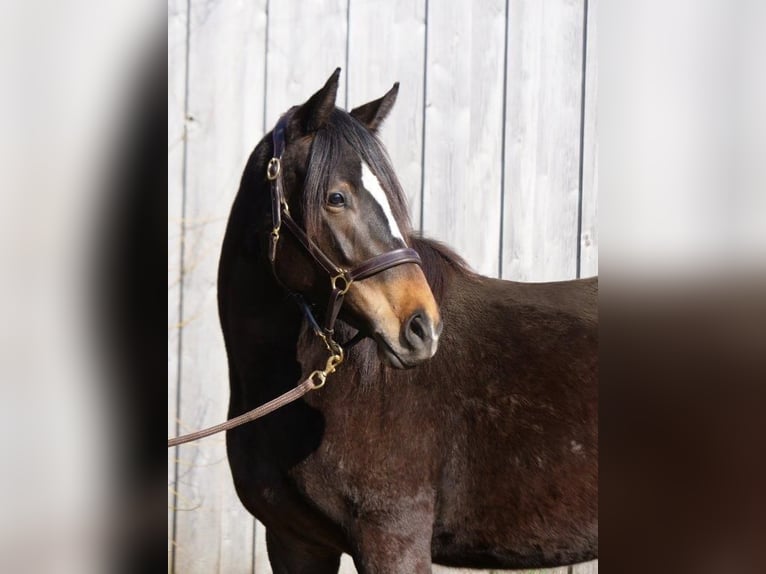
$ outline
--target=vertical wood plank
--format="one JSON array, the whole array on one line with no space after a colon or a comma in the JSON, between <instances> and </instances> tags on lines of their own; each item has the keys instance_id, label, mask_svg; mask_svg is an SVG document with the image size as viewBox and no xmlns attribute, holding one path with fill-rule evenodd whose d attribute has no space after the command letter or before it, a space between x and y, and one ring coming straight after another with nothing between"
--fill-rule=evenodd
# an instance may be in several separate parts
<instances>
[{"instance_id":1,"label":"vertical wood plank","mask_svg":"<svg viewBox=\"0 0 766 574\"><path fill-rule=\"evenodd\" d=\"M508 20L508 84L506 110L506 141L504 206L503 277L523 281L541 281L574 278L577 273L576 263L579 191L580 130L582 79L583 0L558 0L547 2L532 0L510 0Z\"/></svg>"},{"instance_id":2,"label":"vertical wood plank","mask_svg":"<svg viewBox=\"0 0 766 574\"><path fill-rule=\"evenodd\" d=\"M483 572L490 574L495 571L482 570L455 568L448 567L434 564L432 567L433 574L478 574Z\"/></svg>"},{"instance_id":3,"label":"vertical wood plank","mask_svg":"<svg viewBox=\"0 0 766 574\"><path fill-rule=\"evenodd\" d=\"M180 277L181 223L183 203L183 176L185 81L186 34L187 15L185 0L169 0L168 7L168 229L168 413L168 436L176 435L179 323ZM175 511L175 471L176 449L168 450L168 572L172 569L174 543L173 538Z\"/></svg>"},{"instance_id":4,"label":"vertical wood plank","mask_svg":"<svg viewBox=\"0 0 766 574\"><path fill-rule=\"evenodd\" d=\"M181 356L183 385L180 418L185 430L201 428L222 421L226 416L228 403L228 368L217 314L216 283L218 259L226 221L248 155L262 135L265 61L266 1L240 2L233 0L191 3L188 80L189 84L187 146L184 270L183 342ZM180 447L178 493L184 509L177 512L176 573L251 573L253 566L253 520L236 497L226 458L224 436L219 436Z\"/></svg>"},{"instance_id":5,"label":"vertical wood plank","mask_svg":"<svg viewBox=\"0 0 766 574\"><path fill-rule=\"evenodd\" d=\"M286 2L273 0L269 4L269 20L267 62L266 130L270 129L287 109L306 100L321 87L337 67L346 68L347 22L347 0L308 0L300 2ZM345 82L342 75L337 96L337 105L345 106Z\"/></svg>"},{"instance_id":6,"label":"vertical wood plank","mask_svg":"<svg viewBox=\"0 0 766 574\"><path fill-rule=\"evenodd\" d=\"M598 91L598 0L585 0L587 12L586 29L586 48L583 132L583 169L580 243L581 247L580 268L580 277L586 277L598 275L598 222L597 217L598 195L598 115L597 111ZM598 560L573 566L573 574L598 574Z\"/></svg>"},{"instance_id":7,"label":"vertical wood plank","mask_svg":"<svg viewBox=\"0 0 766 574\"><path fill-rule=\"evenodd\" d=\"M498 274L500 247L500 222L502 155L502 136L505 24L505 1L493 0L486 2L430 2L428 9L427 82L426 93L423 219L423 230L426 234L449 243L479 272L493 276Z\"/></svg>"},{"instance_id":8,"label":"vertical wood plank","mask_svg":"<svg viewBox=\"0 0 766 574\"><path fill-rule=\"evenodd\" d=\"M482 570L457 568L453 568L437 565L432 566L433 574L477 574L481 573L490 574L499 574L503 573L514 574L568 574L568 566L546 569L524 570L501 570L497 569L487 570ZM590 574L588 571L581 574Z\"/></svg>"},{"instance_id":9,"label":"vertical wood plank","mask_svg":"<svg viewBox=\"0 0 766 574\"><path fill-rule=\"evenodd\" d=\"M488 275L497 275L499 262L502 152L503 79L505 31L505 5L501 0L488 3L429 3L427 31L425 137L423 205L423 233L451 244L475 270ZM434 574L467 574L476 570L456 569L433 565Z\"/></svg>"},{"instance_id":10,"label":"vertical wood plank","mask_svg":"<svg viewBox=\"0 0 766 574\"><path fill-rule=\"evenodd\" d=\"M398 80L400 87L396 105L378 134L386 146L409 203L409 210L414 227L419 227L421 202L424 84L425 30L425 1L393 0L387 3L376 0L349 0L349 45L347 79L349 109L380 97Z\"/></svg>"},{"instance_id":11,"label":"vertical wood plank","mask_svg":"<svg viewBox=\"0 0 766 574\"><path fill-rule=\"evenodd\" d=\"M572 570L573 574L598 574L598 560L592 561L580 564L574 566Z\"/></svg>"},{"instance_id":12,"label":"vertical wood plank","mask_svg":"<svg viewBox=\"0 0 766 574\"><path fill-rule=\"evenodd\" d=\"M353 562L353 560L348 554L343 554L341 558L341 562L339 570L339 574L357 574L357 571Z\"/></svg>"},{"instance_id":13,"label":"vertical wood plank","mask_svg":"<svg viewBox=\"0 0 766 574\"><path fill-rule=\"evenodd\" d=\"M260 522L256 520L255 525L254 556L254 565L253 574L271 574L272 572L267 551L265 535L265 526Z\"/></svg>"},{"instance_id":14,"label":"vertical wood plank","mask_svg":"<svg viewBox=\"0 0 766 574\"><path fill-rule=\"evenodd\" d=\"M597 101L598 97L597 16L598 0L587 0L587 22L585 91L583 127L583 172L580 246L581 244L580 277L594 276L598 274L597 208L598 192L598 142ZM598 574L598 561L596 560L574 566L572 570L572 574Z\"/></svg>"},{"instance_id":15,"label":"vertical wood plank","mask_svg":"<svg viewBox=\"0 0 766 574\"><path fill-rule=\"evenodd\" d=\"M582 212L580 243L581 247L580 268L580 277L594 276L598 274L598 223L597 218L598 196L598 160L599 156L597 103L598 99L598 60L597 56L598 44L597 19L598 0L588 0L585 90L583 132L583 157Z\"/></svg>"}]
</instances>

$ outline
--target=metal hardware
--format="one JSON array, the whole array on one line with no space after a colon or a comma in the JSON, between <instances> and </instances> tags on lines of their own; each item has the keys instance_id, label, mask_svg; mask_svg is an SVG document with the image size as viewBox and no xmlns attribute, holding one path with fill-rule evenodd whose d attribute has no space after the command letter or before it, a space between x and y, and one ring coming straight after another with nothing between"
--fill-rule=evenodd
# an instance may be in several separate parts
<instances>
[{"instance_id":1,"label":"metal hardware","mask_svg":"<svg viewBox=\"0 0 766 574\"><path fill-rule=\"evenodd\" d=\"M332 355L339 355L343 358L344 351L342 346L335 341L332 337L331 333L326 333L321 330L317 328L314 328L314 333L322 340L326 347L328 351Z\"/></svg>"},{"instance_id":2,"label":"metal hardware","mask_svg":"<svg viewBox=\"0 0 766 574\"><path fill-rule=\"evenodd\" d=\"M307 379L313 382L312 390L316 390L322 388L326 383L327 377L336 371L337 367L342 363L344 359L342 350L339 346L340 350L339 354L334 353L330 355L323 370L314 370Z\"/></svg>"},{"instance_id":3,"label":"metal hardware","mask_svg":"<svg viewBox=\"0 0 766 574\"><path fill-rule=\"evenodd\" d=\"M280 174L281 170L281 163L280 158L274 157L270 159L267 168L267 179L274 182Z\"/></svg>"},{"instance_id":4,"label":"metal hardware","mask_svg":"<svg viewBox=\"0 0 766 574\"><path fill-rule=\"evenodd\" d=\"M353 282L353 280L349 278L347 272L342 269L339 274L331 278L331 286L333 290L338 290L342 296L343 295L346 294L350 287ZM343 288L338 287L337 283L339 279L343 280Z\"/></svg>"}]
</instances>

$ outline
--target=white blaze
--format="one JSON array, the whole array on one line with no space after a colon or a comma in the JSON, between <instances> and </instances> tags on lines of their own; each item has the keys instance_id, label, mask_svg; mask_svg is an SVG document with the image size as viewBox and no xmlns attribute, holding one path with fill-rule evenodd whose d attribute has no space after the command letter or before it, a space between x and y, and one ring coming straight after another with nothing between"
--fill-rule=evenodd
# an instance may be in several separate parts
<instances>
[{"instance_id":1,"label":"white blaze","mask_svg":"<svg viewBox=\"0 0 766 574\"><path fill-rule=\"evenodd\" d=\"M378 179L372 172L364 160L362 163L362 183L364 188L368 190L375 200L381 207L388 222L389 227L393 236L405 243L402 233L393 215L391 207L387 196L385 192L382 188Z\"/></svg>"}]
</instances>

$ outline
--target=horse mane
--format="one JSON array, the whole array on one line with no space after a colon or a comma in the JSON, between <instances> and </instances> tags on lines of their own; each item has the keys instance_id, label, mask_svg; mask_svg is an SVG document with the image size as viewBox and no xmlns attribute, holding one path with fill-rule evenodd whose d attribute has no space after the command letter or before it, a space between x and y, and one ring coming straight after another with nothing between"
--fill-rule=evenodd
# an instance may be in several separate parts
<instances>
[{"instance_id":1,"label":"horse mane","mask_svg":"<svg viewBox=\"0 0 766 574\"><path fill-rule=\"evenodd\" d=\"M437 303L441 304L447 288L450 277L456 274L465 277L475 275L475 273L461 256L444 243L424 237L418 233L411 233L409 239L411 246L419 253L422 262L421 266Z\"/></svg>"}]
</instances>

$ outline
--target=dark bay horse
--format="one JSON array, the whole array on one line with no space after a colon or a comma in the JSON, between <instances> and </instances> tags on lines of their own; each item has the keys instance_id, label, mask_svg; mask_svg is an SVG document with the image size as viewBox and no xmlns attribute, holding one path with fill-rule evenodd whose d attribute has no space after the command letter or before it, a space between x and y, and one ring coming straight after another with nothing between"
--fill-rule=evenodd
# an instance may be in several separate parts
<instances>
[{"instance_id":1,"label":"dark bay horse","mask_svg":"<svg viewBox=\"0 0 766 574\"><path fill-rule=\"evenodd\" d=\"M413 234L408 220L404 195L375 133L396 99L397 85L383 97L347 113L335 107L339 70L305 104L292 108L280 128L284 146L279 177L290 215L328 258L348 269L378 254L405 247L415 248L422 261L399 264L349 287L334 332L340 342L361 338L323 388L260 420L227 432L228 456L237 492L245 507L266 525L269 557L275 573L337 572L341 553L350 553L359 572L431 572L431 563L478 568L547 568L589 560L597 557L597 278L530 285L476 275L447 247ZM237 416L291 388L308 373L323 366L328 353L291 294L299 293L320 318L326 312L329 288L326 274L295 237L283 229L271 264L272 205L267 170L277 139L271 132L259 143L249 159L230 215L220 261L218 285L219 311L229 362L231 392L229 417Z\"/></svg>"}]
</instances>

